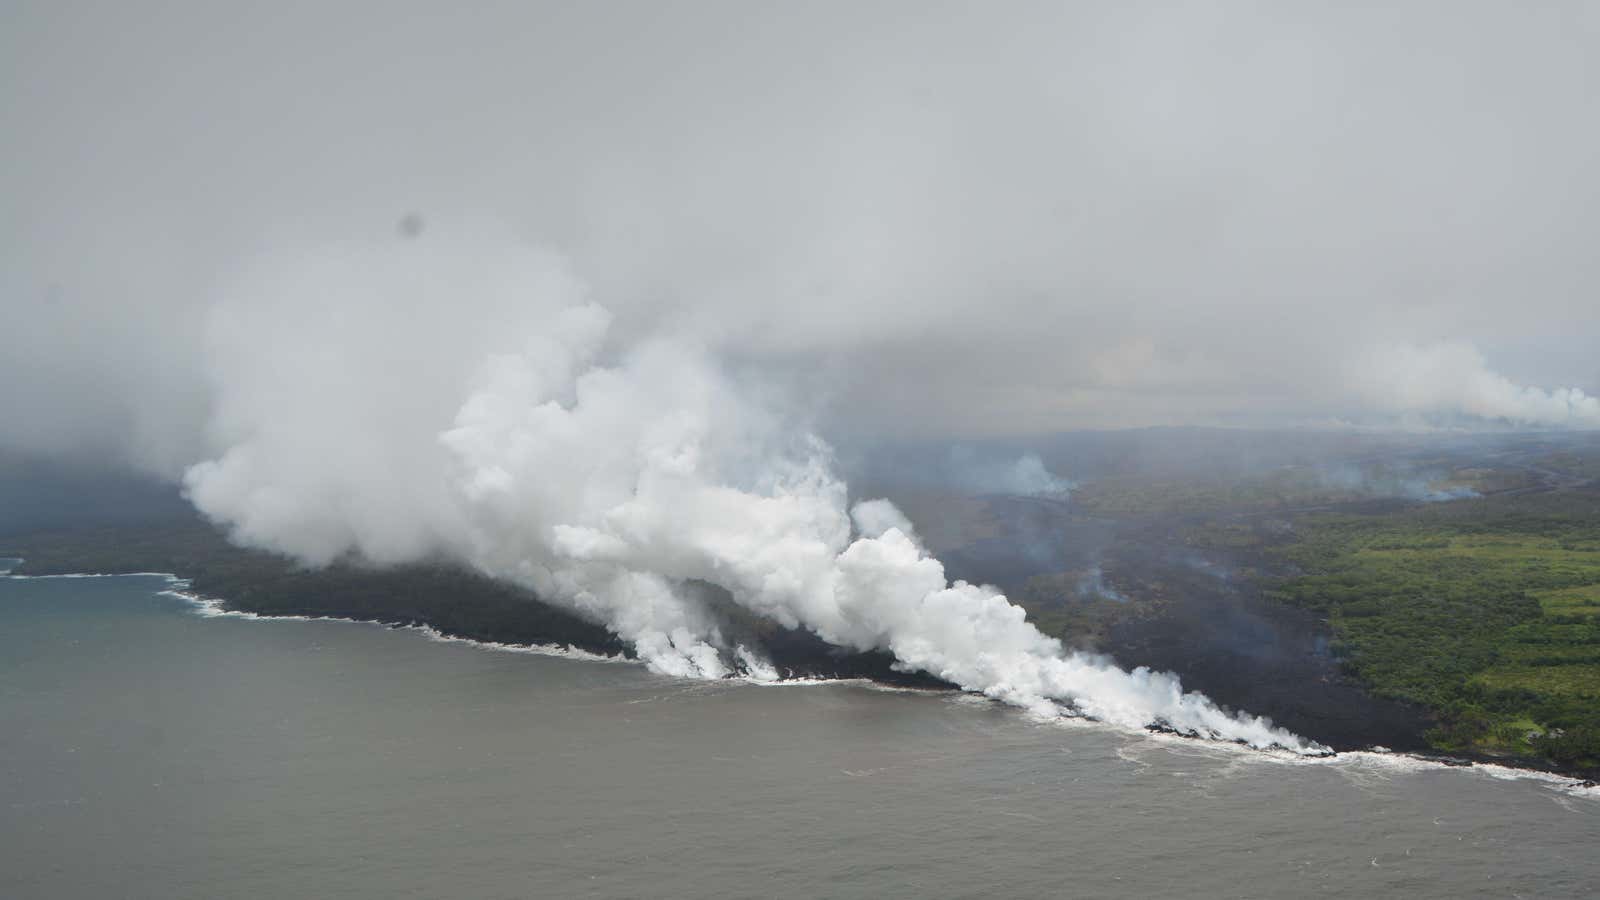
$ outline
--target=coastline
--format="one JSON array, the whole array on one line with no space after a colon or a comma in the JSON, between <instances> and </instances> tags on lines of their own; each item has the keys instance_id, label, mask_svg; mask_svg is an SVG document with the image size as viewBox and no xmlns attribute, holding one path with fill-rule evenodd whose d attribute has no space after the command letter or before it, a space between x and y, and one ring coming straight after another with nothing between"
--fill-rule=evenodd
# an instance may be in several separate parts
<instances>
[{"instance_id":1,"label":"coastline","mask_svg":"<svg viewBox=\"0 0 1600 900\"><path fill-rule=\"evenodd\" d=\"M25 558L0 558L17 562L0 573L6 580L138 577L166 578L167 588L156 593L185 601L196 615L211 618L236 618L248 620L321 621L374 625L396 630L412 631L433 642L464 644L477 649L587 661L644 665L626 649L606 653L609 647L592 648L564 642L519 642L498 640L493 637L459 633L422 618L375 615L350 610L320 609L258 611L242 607L229 599L192 590L193 580L171 572L141 571L117 572L17 572L27 568ZM1545 779L1588 796L1600 797L1600 772L1563 766L1545 759L1500 757L1474 753L1451 754L1396 751L1375 747L1337 750L1324 757L1288 756L1267 751L1250 750L1251 758L1302 764L1393 765L1405 768L1468 769L1490 777ZM730 677L752 685L789 686L864 683L878 689L953 692L960 689L922 674L893 673L889 679L866 674L799 672L790 667L785 674L746 671ZM1239 749L1224 743L1206 741L1152 727L1147 733L1153 738L1167 738L1191 746ZM1064 717L1063 721L1093 721Z\"/></svg>"}]
</instances>

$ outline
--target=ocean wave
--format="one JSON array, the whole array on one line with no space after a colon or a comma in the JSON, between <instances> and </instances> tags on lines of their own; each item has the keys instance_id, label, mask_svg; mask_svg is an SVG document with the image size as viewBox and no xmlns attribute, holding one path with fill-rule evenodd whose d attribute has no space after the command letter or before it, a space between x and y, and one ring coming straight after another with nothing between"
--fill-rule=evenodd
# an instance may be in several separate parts
<instances>
[{"instance_id":1,"label":"ocean wave","mask_svg":"<svg viewBox=\"0 0 1600 900\"><path fill-rule=\"evenodd\" d=\"M414 632L433 642L467 645L476 649L597 662L640 662L620 654L608 655L557 644L514 644L479 640L447 634L428 624L396 625L374 620L339 616L326 616L291 614L262 614L228 608L224 600L183 590L189 583L179 580L182 584L159 594L183 600L190 604L193 613L206 618L227 618L260 621L332 622L376 626L389 630Z\"/></svg>"},{"instance_id":2,"label":"ocean wave","mask_svg":"<svg viewBox=\"0 0 1600 900\"><path fill-rule=\"evenodd\" d=\"M1130 729L1065 711L1059 717L1029 716L1042 723L1109 730L1139 737L1140 742L1228 759L1231 763L1329 767L1359 780L1362 776L1384 776L1452 770L1505 781L1533 781L1570 796L1600 801L1600 786L1571 776L1489 762L1458 763L1379 748L1310 756L1283 749L1258 749L1242 744L1205 740L1181 734ZM480 640L448 634L431 625L392 625L377 621L336 616L266 615L228 608L224 600L187 591L192 581L164 572L13 575L7 569L0 577L9 580L39 580L138 577L160 577L169 587L157 594L183 600L200 617L361 624L417 633L436 643L459 644L482 650L595 662L645 665L645 661L620 654L603 654L563 645L517 644ZM803 687L844 686L891 693L929 693L928 689L883 684L866 678L782 677L768 664L746 651L739 657L749 667L727 679L760 687ZM954 702L985 704L997 702L979 693L956 692L949 694ZM1119 757L1134 762L1127 754L1140 755L1134 743L1118 750Z\"/></svg>"},{"instance_id":3,"label":"ocean wave","mask_svg":"<svg viewBox=\"0 0 1600 900\"><path fill-rule=\"evenodd\" d=\"M430 625L415 625L397 626L397 630L413 631L421 634L428 640L440 643L463 644L474 648L493 651L555 657L593 662L644 664L640 660L627 658L624 654L604 654L559 644L514 644L473 639L447 634Z\"/></svg>"},{"instance_id":4,"label":"ocean wave","mask_svg":"<svg viewBox=\"0 0 1600 900\"><path fill-rule=\"evenodd\" d=\"M183 600L189 604L193 613L206 618L228 618L257 621L335 622L377 626L392 630L417 633L432 642L465 645L475 649L594 662L623 663L648 667L646 661L621 654L604 654L559 644L517 644L483 640L448 634L429 624L395 625L373 620L347 617L291 614L261 614L229 608L224 600L187 591L188 581L172 577L173 586L158 594ZM928 693L929 689L888 685L859 677L833 678L810 676L784 678L768 663L746 650L739 658L746 668L731 674L727 680L758 686L782 687L849 686L884 692L907 693ZM988 702L987 698L978 696L979 701Z\"/></svg>"},{"instance_id":5,"label":"ocean wave","mask_svg":"<svg viewBox=\"0 0 1600 900\"><path fill-rule=\"evenodd\" d=\"M1451 771L1506 781L1534 782L1566 795L1593 801L1600 800L1600 785L1567 775L1488 762L1456 762L1411 753L1381 749L1337 752L1323 757L1311 757L1277 749L1259 750L1244 745L1201 741L1182 735L1150 732L1145 738L1118 751L1118 756L1130 762L1142 762L1139 745L1181 750L1188 755L1200 755L1227 761L1224 772L1245 766L1270 765L1325 767L1359 784L1388 780L1392 777Z\"/></svg>"}]
</instances>

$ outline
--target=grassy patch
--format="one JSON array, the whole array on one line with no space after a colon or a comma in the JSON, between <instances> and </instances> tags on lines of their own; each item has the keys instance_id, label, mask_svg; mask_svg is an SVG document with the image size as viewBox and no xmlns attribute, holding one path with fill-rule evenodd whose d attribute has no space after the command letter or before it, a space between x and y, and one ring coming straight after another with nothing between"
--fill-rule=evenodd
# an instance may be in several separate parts
<instances>
[{"instance_id":1,"label":"grassy patch","mask_svg":"<svg viewBox=\"0 0 1600 900\"><path fill-rule=\"evenodd\" d=\"M1553 696L1568 696L1600 699L1600 666L1590 664L1558 665L1499 665L1477 675L1474 682L1493 690L1525 690Z\"/></svg>"},{"instance_id":2,"label":"grassy patch","mask_svg":"<svg viewBox=\"0 0 1600 900\"><path fill-rule=\"evenodd\" d=\"M1429 737L1438 748L1539 754L1571 764L1600 766L1600 496L1577 492L1451 504L1452 509L1407 510L1386 515L1304 517L1297 523L1297 541L1276 551L1304 574L1276 585L1272 593L1280 601L1325 613L1346 667L1378 693L1423 704L1438 712L1441 724Z\"/></svg>"},{"instance_id":3,"label":"grassy patch","mask_svg":"<svg viewBox=\"0 0 1600 900\"><path fill-rule=\"evenodd\" d=\"M1600 584L1593 584L1568 588L1554 589L1532 592L1546 613L1552 616L1568 616L1583 619L1593 619L1600 615Z\"/></svg>"}]
</instances>

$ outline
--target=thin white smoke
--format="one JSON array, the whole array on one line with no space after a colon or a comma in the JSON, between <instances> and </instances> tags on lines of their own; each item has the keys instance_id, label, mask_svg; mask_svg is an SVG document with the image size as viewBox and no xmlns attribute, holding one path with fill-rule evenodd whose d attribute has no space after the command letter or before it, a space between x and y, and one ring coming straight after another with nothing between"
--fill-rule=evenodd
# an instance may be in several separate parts
<instances>
[{"instance_id":1,"label":"thin white smoke","mask_svg":"<svg viewBox=\"0 0 1600 900\"><path fill-rule=\"evenodd\" d=\"M1468 420L1490 420L1526 427L1600 428L1600 399L1572 386L1547 389L1519 384L1493 369L1477 347L1468 342L1454 341L1427 344L1397 343L1380 344L1353 358L1345 379L1356 388L1360 398L1374 407L1398 415L1432 417L1451 416Z\"/></svg>"},{"instance_id":2,"label":"thin white smoke","mask_svg":"<svg viewBox=\"0 0 1600 900\"><path fill-rule=\"evenodd\" d=\"M385 562L445 553L493 576L521 583L614 629L657 671L682 676L721 677L737 666L761 668L748 652L728 647L691 585L718 584L745 608L843 647L889 650L906 670L925 671L970 690L1046 715L1074 712L1126 726L1156 725L1207 737L1310 751L1315 747L1259 718L1227 713L1168 674L1122 670L1103 659L1066 653L993 588L949 581L900 513L884 500L848 506L845 485L833 475L828 448L732 379L691 341L661 337L622 344L607 338L611 320L555 262L519 252L498 257L440 244L430 249L352 248L308 260L277 260L218 309L210 329L219 405L217 456L188 470L186 486L193 503L244 541L322 564L348 552Z\"/></svg>"}]
</instances>

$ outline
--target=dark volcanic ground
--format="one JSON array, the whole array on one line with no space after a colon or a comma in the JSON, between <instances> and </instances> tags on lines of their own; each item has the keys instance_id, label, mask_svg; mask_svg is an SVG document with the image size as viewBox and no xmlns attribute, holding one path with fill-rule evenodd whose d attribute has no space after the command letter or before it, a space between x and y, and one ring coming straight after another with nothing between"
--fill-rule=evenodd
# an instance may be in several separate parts
<instances>
[{"instance_id":1,"label":"dark volcanic ground","mask_svg":"<svg viewBox=\"0 0 1600 900\"><path fill-rule=\"evenodd\" d=\"M987 510L998 533L961 547L939 551L951 578L996 584L1015 597L1032 576L1100 566L1107 581L1130 599L1095 647L1129 668L1141 666L1177 673L1187 689L1200 691L1226 707L1269 717L1276 723L1341 751L1379 746L1406 751L1427 750L1423 735L1432 722L1425 712L1413 706L1371 696L1341 672L1338 661L1329 651L1330 633L1325 623L1311 613L1275 604L1263 596L1245 561L1216 551L1200 552L1182 542L1183 520L1107 520L1075 514L1070 504L1011 497L988 498Z\"/></svg>"},{"instance_id":2,"label":"dark volcanic ground","mask_svg":"<svg viewBox=\"0 0 1600 900\"><path fill-rule=\"evenodd\" d=\"M1160 542L1146 544L1126 544L1114 550L1115 568L1134 597L1153 582L1163 582L1168 597L1152 615L1132 617L1111 627L1102 648L1124 665L1142 665L1178 674L1188 689L1201 691L1226 706L1270 717L1274 722L1342 751L1380 746L1396 750L1426 751L1423 733L1432 723L1425 711L1411 705L1372 696L1342 673L1338 660L1329 651L1329 630L1318 616L1266 600L1252 580L1240 577L1229 562L1169 552L1164 558Z\"/></svg>"},{"instance_id":3,"label":"dark volcanic ground","mask_svg":"<svg viewBox=\"0 0 1600 900\"><path fill-rule=\"evenodd\" d=\"M959 546L934 548L950 577L976 583L997 585L1010 589L1035 576L1086 568L1097 563L1107 548L1116 542L1122 529L1117 522L1073 514L1070 504L1061 500L1007 495L991 495L980 498L986 511L995 521L998 533L968 541Z\"/></svg>"}]
</instances>

